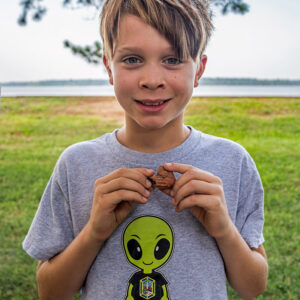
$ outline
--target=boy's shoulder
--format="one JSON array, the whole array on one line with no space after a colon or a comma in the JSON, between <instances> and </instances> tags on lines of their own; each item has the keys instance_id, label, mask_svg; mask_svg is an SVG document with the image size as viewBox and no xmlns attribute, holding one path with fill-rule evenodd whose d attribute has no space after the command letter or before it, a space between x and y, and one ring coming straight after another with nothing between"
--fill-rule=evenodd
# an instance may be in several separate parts
<instances>
[{"instance_id":1,"label":"boy's shoulder","mask_svg":"<svg viewBox=\"0 0 300 300\"><path fill-rule=\"evenodd\" d=\"M224 153L222 154L229 153L243 156L248 154L247 150L240 144L237 142L227 138L216 136L209 134L205 133L201 133L202 138L201 139L201 148L208 151L216 153Z\"/></svg>"},{"instance_id":2,"label":"boy's shoulder","mask_svg":"<svg viewBox=\"0 0 300 300\"><path fill-rule=\"evenodd\" d=\"M83 141L73 144L67 147L61 154L58 161L62 161L66 162L71 161L74 163L78 160L84 160L97 155L102 155L100 154L104 152L102 151L107 151L107 140L108 136L112 133L109 133L94 139Z\"/></svg>"},{"instance_id":3,"label":"boy's shoulder","mask_svg":"<svg viewBox=\"0 0 300 300\"><path fill-rule=\"evenodd\" d=\"M225 172L227 175L232 172L241 172L244 176L249 177L253 174L257 172L256 164L250 153L243 146L237 142L226 138L215 136L209 134L201 133L200 147L201 153L204 163L206 163L210 166L213 166L213 170L217 169L221 173Z\"/></svg>"}]
</instances>

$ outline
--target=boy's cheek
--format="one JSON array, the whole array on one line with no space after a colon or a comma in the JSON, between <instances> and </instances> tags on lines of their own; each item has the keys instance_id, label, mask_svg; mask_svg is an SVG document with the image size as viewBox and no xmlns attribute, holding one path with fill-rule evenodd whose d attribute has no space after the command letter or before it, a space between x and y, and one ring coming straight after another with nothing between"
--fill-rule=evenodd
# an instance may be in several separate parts
<instances>
[{"instance_id":1,"label":"boy's cheek","mask_svg":"<svg viewBox=\"0 0 300 300\"><path fill-rule=\"evenodd\" d=\"M134 78L134 75L123 74L125 75L117 77L114 78L115 92L117 96L127 97L130 96L132 97L133 95L138 96L134 94L136 94L136 91L138 87L138 82L136 78Z\"/></svg>"}]
</instances>

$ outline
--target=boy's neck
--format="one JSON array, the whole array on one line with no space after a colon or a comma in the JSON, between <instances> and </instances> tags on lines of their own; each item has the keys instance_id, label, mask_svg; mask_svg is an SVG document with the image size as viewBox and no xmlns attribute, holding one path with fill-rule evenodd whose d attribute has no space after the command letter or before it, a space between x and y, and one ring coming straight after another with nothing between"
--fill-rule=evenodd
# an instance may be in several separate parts
<instances>
[{"instance_id":1,"label":"boy's neck","mask_svg":"<svg viewBox=\"0 0 300 300\"><path fill-rule=\"evenodd\" d=\"M126 147L139 152L150 153L158 153L167 151L172 149L180 145L187 139L190 134L190 129L183 124L177 128L167 128L168 126L164 128L152 130L146 129L140 127L133 130L129 128L126 125L118 131L117 136L119 142Z\"/></svg>"}]
</instances>

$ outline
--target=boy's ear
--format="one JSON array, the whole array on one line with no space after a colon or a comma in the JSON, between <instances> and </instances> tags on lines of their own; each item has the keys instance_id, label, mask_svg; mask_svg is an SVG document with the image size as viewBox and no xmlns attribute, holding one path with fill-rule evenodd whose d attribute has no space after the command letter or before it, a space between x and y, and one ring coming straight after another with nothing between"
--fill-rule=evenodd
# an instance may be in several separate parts
<instances>
[{"instance_id":1,"label":"boy's ear","mask_svg":"<svg viewBox=\"0 0 300 300\"><path fill-rule=\"evenodd\" d=\"M109 78L109 82L112 86L113 84L113 79L112 72L110 66L109 60L104 54L103 59L103 63L108 73Z\"/></svg>"},{"instance_id":2,"label":"boy's ear","mask_svg":"<svg viewBox=\"0 0 300 300\"><path fill-rule=\"evenodd\" d=\"M198 82L202 76L204 72L207 61L207 57L206 55L202 55L198 64L196 74L195 76L194 87L196 87L200 84Z\"/></svg>"}]
</instances>

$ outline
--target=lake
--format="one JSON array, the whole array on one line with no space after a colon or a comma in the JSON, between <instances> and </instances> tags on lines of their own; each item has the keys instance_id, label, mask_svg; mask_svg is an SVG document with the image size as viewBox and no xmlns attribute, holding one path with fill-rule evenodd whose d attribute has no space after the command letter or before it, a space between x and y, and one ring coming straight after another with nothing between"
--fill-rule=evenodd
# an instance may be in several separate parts
<instances>
[{"instance_id":1,"label":"lake","mask_svg":"<svg viewBox=\"0 0 300 300\"><path fill-rule=\"evenodd\" d=\"M258 97L300 97L300 86L291 85L287 86L280 85L258 86L228 85L224 86L220 85L215 86L211 85L201 85L194 89L193 96L216 96L239 97L243 96ZM113 96L114 92L113 87L109 85L100 85L98 86L5 86L1 88L1 97L33 96Z\"/></svg>"}]
</instances>

